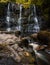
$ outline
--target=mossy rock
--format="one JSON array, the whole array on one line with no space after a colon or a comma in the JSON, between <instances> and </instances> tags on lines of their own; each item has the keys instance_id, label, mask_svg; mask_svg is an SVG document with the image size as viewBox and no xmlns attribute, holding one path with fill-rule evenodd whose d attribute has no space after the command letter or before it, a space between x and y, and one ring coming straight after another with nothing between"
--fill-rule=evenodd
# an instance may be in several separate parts
<instances>
[{"instance_id":1,"label":"mossy rock","mask_svg":"<svg viewBox=\"0 0 50 65\"><path fill-rule=\"evenodd\" d=\"M24 52L24 56L22 60L22 63L27 63L31 64L35 62L35 58L33 57L32 56L29 52Z\"/></svg>"},{"instance_id":2,"label":"mossy rock","mask_svg":"<svg viewBox=\"0 0 50 65\"><path fill-rule=\"evenodd\" d=\"M37 37L40 42L47 44L50 42L50 32L46 31L43 31L39 32Z\"/></svg>"}]
</instances>

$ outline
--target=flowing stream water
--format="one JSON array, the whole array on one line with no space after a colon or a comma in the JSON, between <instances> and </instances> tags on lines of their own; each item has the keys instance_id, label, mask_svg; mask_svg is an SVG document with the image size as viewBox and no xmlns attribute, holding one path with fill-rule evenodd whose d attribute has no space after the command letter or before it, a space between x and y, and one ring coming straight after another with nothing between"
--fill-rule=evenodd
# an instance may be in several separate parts
<instances>
[{"instance_id":1,"label":"flowing stream water","mask_svg":"<svg viewBox=\"0 0 50 65\"><path fill-rule=\"evenodd\" d=\"M8 3L7 12L6 20L7 24L7 31L10 31L11 30L10 25L10 3Z\"/></svg>"},{"instance_id":2,"label":"flowing stream water","mask_svg":"<svg viewBox=\"0 0 50 65\"><path fill-rule=\"evenodd\" d=\"M18 24L17 30L21 32L22 26L21 27L22 17L22 3L20 6L20 11L19 15Z\"/></svg>"},{"instance_id":3,"label":"flowing stream water","mask_svg":"<svg viewBox=\"0 0 50 65\"><path fill-rule=\"evenodd\" d=\"M39 33L40 29L37 16L36 13L36 6L34 4L34 22L35 22L34 26L34 30L33 31L37 33L38 31Z\"/></svg>"}]
</instances>

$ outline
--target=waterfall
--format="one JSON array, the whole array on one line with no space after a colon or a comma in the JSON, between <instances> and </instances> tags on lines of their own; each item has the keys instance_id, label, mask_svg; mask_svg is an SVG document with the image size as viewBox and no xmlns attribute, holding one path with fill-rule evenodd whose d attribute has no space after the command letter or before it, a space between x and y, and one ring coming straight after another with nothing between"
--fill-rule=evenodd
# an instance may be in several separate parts
<instances>
[{"instance_id":1,"label":"waterfall","mask_svg":"<svg viewBox=\"0 0 50 65\"><path fill-rule=\"evenodd\" d=\"M6 20L7 26L7 31L10 31L11 30L10 25L10 3L8 3L7 12Z\"/></svg>"},{"instance_id":2,"label":"waterfall","mask_svg":"<svg viewBox=\"0 0 50 65\"><path fill-rule=\"evenodd\" d=\"M21 22L22 18L22 3L20 6L20 12L18 22L18 31L21 31L22 26L21 28L21 24L22 20Z\"/></svg>"},{"instance_id":3,"label":"waterfall","mask_svg":"<svg viewBox=\"0 0 50 65\"><path fill-rule=\"evenodd\" d=\"M34 30L33 31L37 33L38 31L39 33L40 29L37 16L36 13L36 6L34 4Z\"/></svg>"}]
</instances>

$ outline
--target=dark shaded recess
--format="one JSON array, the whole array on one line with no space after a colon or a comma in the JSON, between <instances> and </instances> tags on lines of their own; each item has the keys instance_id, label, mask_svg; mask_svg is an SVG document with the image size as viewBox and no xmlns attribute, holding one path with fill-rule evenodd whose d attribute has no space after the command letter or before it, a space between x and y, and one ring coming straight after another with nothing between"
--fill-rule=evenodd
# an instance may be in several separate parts
<instances>
[{"instance_id":1,"label":"dark shaded recess","mask_svg":"<svg viewBox=\"0 0 50 65\"><path fill-rule=\"evenodd\" d=\"M47 29L50 29L50 0L44 0L42 7L42 11L43 9L42 13L44 10L48 8L48 13L46 10L46 12L48 15L48 19L46 20L45 18L46 21Z\"/></svg>"},{"instance_id":2,"label":"dark shaded recess","mask_svg":"<svg viewBox=\"0 0 50 65\"><path fill-rule=\"evenodd\" d=\"M45 18L44 17L43 12L42 8L43 10L43 5L42 7L38 6L36 6L36 9L37 13L36 13L38 17L40 29L42 30L46 30L47 28L47 22Z\"/></svg>"},{"instance_id":3,"label":"dark shaded recess","mask_svg":"<svg viewBox=\"0 0 50 65\"><path fill-rule=\"evenodd\" d=\"M43 8L45 8L49 7L50 9L50 0L44 0L43 4Z\"/></svg>"},{"instance_id":4,"label":"dark shaded recess","mask_svg":"<svg viewBox=\"0 0 50 65\"><path fill-rule=\"evenodd\" d=\"M37 5L36 8L36 14L39 16L43 15L42 14L41 7Z\"/></svg>"},{"instance_id":5,"label":"dark shaded recess","mask_svg":"<svg viewBox=\"0 0 50 65\"><path fill-rule=\"evenodd\" d=\"M3 47L0 47L0 50L3 50Z\"/></svg>"},{"instance_id":6,"label":"dark shaded recess","mask_svg":"<svg viewBox=\"0 0 50 65\"><path fill-rule=\"evenodd\" d=\"M10 57L0 57L0 65L17 65L15 64L19 65Z\"/></svg>"},{"instance_id":7,"label":"dark shaded recess","mask_svg":"<svg viewBox=\"0 0 50 65\"><path fill-rule=\"evenodd\" d=\"M47 30L47 22L42 16L41 19L41 30Z\"/></svg>"},{"instance_id":8,"label":"dark shaded recess","mask_svg":"<svg viewBox=\"0 0 50 65\"><path fill-rule=\"evenodd\" d=\"M49 10L48 14L49 12L47 24L48 29L50 29L50 8Z\"/></svg>"},{"instance_id":9,"label":"dark shaded recess","mask_svg":"<svg viewBox=\"0 0 50 65\"><path fill-rule=\"evenodd\" d=\"M23 11L22 15L25 17L28 17L30 14L30 9L29 8L25 9L23 7L22 13Z\"/></svg>"},{"instance_id":10,"label":"dark shaded recess","mask_svg":"<svg viewBox=\"0 0 50 65\"><path fill-rule=\"evenodd\" d=\"M28 48L29 43L27 39L23 39L19 45L20 47L24 47Z\"/></svg>"},{"instance_id":11,"label":"dark shaded recess","mask_svg":"<svg viewBox=\"0 0 50 65\"><path fill-rule=\"evenodd\" d=\"M48 44L50 41L50 33L48 32L39 32L37 37L40 43L43 45L46 44L44 45L48 45Z\"/></svg>"},{"instance_id":12,"label":"dark shaded recess","mask_svg":"<svg viewBox=\"0 0 50 65\"><path fill-rule=\"evenodd\" d=\"M15 36L19 37L21 34L20 30L19 32L18 30L16 33L15 31Z\"/></svg>"},{"instance_id":13,"label":"dark shaded recess","mask_svg":"<svg viewBox=\"0 0 50 65\"><path fill-rule=\"evenodd\" d=\"M9 1L16 2L16 0L15 0L11 0Z\"/></svg>"},{"instance_id":14,"label":"dark shaded recess","mask_svg":"<svg viewBox=\"0 0 50 65\"><path fill-rule=\"evenodd\" d=\"M4 28L6 27L5 18L6 13L7 9L6 11L7 3L0 3L0 28ZM1 30L2 29L0 29L0 30Z\"/></svg>"},{"instance_id":15,"label":"dark shaded recess","mask_svg":"<svg viewBox=\"0 0 50 65\"><path fill-rule=\"evenodd\" d=\"M14 3L12 4L14 4L13 8L13 12L16 14L19 14L19 10L20 12L18 4Z\"/></svg>"},{"instance_id":16,"label":"dark shaded recess","mask_svg":"<svg viewBox=\"0 0 50 65\"><path fill-rule=\"evenodd\" d=\"M6 11L7 3L0 3L0 18L3 17L3 19L6 13Z\"/></svg>"}]
</instances>

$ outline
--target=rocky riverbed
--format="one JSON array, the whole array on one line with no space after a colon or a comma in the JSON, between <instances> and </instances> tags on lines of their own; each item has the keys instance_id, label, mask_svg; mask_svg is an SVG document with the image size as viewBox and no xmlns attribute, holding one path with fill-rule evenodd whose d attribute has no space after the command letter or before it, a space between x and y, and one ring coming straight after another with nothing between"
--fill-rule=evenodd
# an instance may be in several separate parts
<instances>
[{"instance_id":1,"label":"rocky riverbed","mask_svg":"<svg viewBox=\"0 0 50 65\"><path fill-rule=\"evenodd\" d=\"M16 65L17 64L17 65L37 65L37 61L39 57L37 54L38 58L36 58L35 54L36 55L33 49L33 47L36 51L42 51L45 52L45 56L47 54L50 55L48 54L49 52L46 52L46 50L50 50L50 32L46 32L46 31L40 32L38 34L33 34L27 37L22 37L18 35L17 31L16 33L12 33L12 32L9 33L9 32L6 32L4 31L4 32L0 32L0 65ZM30 43L28 42L29 39L35 40L36 41L35 43L32 43L30 42ZM40 60L40 65L42 64ZM47 55L48 59L50 58ZM44 54L43 53L40 53L43 54L44 57ZM36 43L36 42L39 42L39 43ZM41 59L41 57L40 58ZM43 60L45 60L43 59ZM46 41L45 41L46 40ZM39 44L40 43L40 44ZM32 44L33 44L33 45ZM30 46L31 45L31 46ZM46 50L45 50L46 49ZM39 53L39 52L38 52ZM39 61L38 61L39 62ZM44 62L44 61L43 61ZM44 64L43 65L44 65Z\"/></svg>"},{"instance_id":2,"label":"rocky riverbed","mask_svg":"<svg viewBox=\"0 0 50 65\"><path fill-rule=\"evenodd\" d=\"M0 35L0 65L17 65L15 64L20 65L35 65L36 63L35 59L35 55L34 54L34 58L26 47L22 48L19 46L21 40L18 36L17 38L14 34L7 34L3 33L1 34Z\"/></svg>"}]
</instances>

